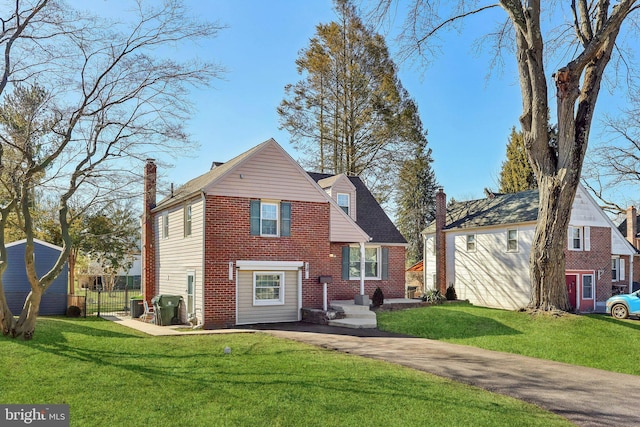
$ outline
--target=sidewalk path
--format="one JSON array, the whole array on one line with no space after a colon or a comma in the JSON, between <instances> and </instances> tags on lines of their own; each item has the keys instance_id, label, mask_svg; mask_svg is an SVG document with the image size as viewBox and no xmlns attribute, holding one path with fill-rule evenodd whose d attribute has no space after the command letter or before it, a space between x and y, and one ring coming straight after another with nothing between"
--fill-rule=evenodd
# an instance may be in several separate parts
<instances>
[{"instance_id":1,"label":"sidewalk path","mask_svg":"<svg viewBox=\"0 0 640 427\"><path fill-rule=\"evenodd\" d=\"M320 328L315 332L308 332L314 328L304 327L307 331L274 329L265 331L275 336L299 341L337 351L395 363L529 402L560 415L581 426L640 426L640 376L622 374L538 359L425 339L391 336L382 333L377 336L360 336L346 335L338 327L338 334L329 332L327 327Z\"/></svg>"}]
</instances>

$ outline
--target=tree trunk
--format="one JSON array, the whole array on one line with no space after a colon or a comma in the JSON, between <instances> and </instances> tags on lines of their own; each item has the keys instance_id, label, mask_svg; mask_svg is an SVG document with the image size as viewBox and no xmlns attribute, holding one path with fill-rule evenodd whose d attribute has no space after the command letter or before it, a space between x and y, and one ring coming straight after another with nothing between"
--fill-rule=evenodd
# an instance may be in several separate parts
<instances>
[{"instance_id":1,"label":"tree trunk","mask_svg":"<svg viewBox=\"0 0 640 427\"><path fill-rule=\"evenodd\" d=\"M26 299L25 304L19 318L18 318L10 332L12 337L21 337L25 340L29 340L33 338L42 295L42 290L38 289L29 293Z\"/></svg>"},{"instance_id":2,"label":"tree trunk","mask_svg":"<svg viewBox=\"0 0 640 427\"><path fill-rule=\"evenodd\" d=\"M565 279L565 248L567 244L567 230L573 202L577 186L562 181L556 176L544 176L540 181L540 187L538 222L532 244L530 256L530 268L531 290L530 308L546 311L553 310L569 311L570 309Z\"/></svg>"}]
</instances>

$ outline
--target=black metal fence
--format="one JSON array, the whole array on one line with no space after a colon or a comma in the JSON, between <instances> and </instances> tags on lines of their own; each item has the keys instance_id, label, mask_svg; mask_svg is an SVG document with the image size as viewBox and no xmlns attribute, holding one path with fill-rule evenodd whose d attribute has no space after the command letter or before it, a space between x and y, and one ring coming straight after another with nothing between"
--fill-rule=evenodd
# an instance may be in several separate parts
<instances>
[{"instance_id":1,"label":"black metal fence","mask_svg":"<svg viewBox=\"0 0 640 427\"><path fill-rule=\"evenodd\" d=\"M141 294L139 283L137 287L133 286L114 287L114 289L109 290L105 290L100 286L95 287L95 289L83 289L80 294L84 294L86 315L94 315L99 317L103 315L130 315L131 298Z\"/></svg>"}]
</instances>

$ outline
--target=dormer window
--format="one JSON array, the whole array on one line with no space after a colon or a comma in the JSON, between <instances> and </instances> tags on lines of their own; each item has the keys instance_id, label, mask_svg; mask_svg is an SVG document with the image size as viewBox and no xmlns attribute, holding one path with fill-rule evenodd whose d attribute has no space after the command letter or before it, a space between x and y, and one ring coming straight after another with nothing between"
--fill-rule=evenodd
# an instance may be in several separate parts
<instances>
[{"instance_id":1,"label":"dormer window","mask_svg":"<svg viewBox=\"0 0 640 427\"><path fill-rule=\"evenodd\" d=\"M338 193L337 196L337 202L341 209L348 215L350 214L350 195L345 193Z\"/></svg>"}]
</instances>

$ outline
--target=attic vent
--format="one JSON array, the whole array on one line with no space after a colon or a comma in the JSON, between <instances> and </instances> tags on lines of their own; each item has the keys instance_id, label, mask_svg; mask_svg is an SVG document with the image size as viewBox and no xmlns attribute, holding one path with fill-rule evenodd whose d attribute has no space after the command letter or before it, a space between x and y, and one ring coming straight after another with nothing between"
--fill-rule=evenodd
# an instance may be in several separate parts
<instances>
[{"instance_id":1,"label":"attic vent","mask_svg":"<svg viewBox=\"0 0 640 427\"><path fill-rule=\"evenodd\" d=\"M215 162L212 162L210 170L212 170L224 164L224 162L219 162L213 161Z\"/></svg>"}]
</instances>

